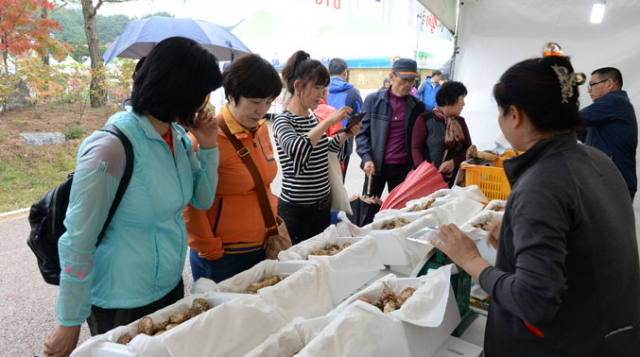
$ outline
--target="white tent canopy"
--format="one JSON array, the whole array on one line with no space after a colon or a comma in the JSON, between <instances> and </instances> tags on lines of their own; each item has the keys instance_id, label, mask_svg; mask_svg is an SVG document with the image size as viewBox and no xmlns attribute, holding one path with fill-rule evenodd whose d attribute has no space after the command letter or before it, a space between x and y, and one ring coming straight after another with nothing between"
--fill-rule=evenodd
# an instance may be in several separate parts
<instances>
[{"instance_id":1,"label":"white tent canopy","mask_svg":"<svg viewBox=\"0 0 640 357\"><path fill-rule=\"evenodd\" d=\"M462 113L466 119L473 141L482 149L492 148L494 139L500 131L497 123L498 111L491 94L492 88L506 68L524 59L541 56L543 46L551 40L563 46L564 54L570 56L575 70L589 75L593 70L604 67L616 67L622 72L624 83L623 90L627 91L636 113L640 113L640 72L636 68L640 60L640 21L640 0L607 0L603 23L591 24L589 19L593 1L579 0L530 0L512 1L490 0L467 0L461 5L458 35L459 52L455 64L455 79L464 83L469 93L465 99L466 105ZM586 85L582 85L580 99L581 107L591 104ZM640 200L636 200L634 205L637 234L640 238Z\"/></svg>"},{"instance_id":2,"label":"white tent canopy","mask_svg":"<svg viewBox=\"0 0 640 357\"><path fill-rule=\"evenodd\" d=\"M575 70L589 75L595 69L611 66L621 70L624 80L624 87L636 108L640 108L640 73L636 68L640 60L640 23L638 19L640 12L640 1L607 1L604 19L601 24L591 24L589 20L593 2L584 0L540 0L526 1L470 0L461 5L458 38L459 53L455 62L455 80L463 82L469 91L462 115L466 118L474 142L482 149L493 148L493 140L499 132L497 121L498 111L491 93L493 86L505 70L519 61L541 55L543 46L553 40L561 45L565 54L571 57ZM591 104L586 85L582 85L580 99L581 107Z\"/></svg>"}]
</instances>

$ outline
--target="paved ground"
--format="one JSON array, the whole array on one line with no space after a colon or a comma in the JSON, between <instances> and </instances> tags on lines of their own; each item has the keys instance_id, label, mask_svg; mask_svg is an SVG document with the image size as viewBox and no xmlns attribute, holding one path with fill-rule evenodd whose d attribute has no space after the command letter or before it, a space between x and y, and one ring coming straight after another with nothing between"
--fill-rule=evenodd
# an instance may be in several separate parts
<instances>
[{"instance_id":1,"label":"paved ground","mask_svg":"<svg viewBox=\"0 0 640 357\"><path fill-rule=\"evenodd\" d=\"M58 287L46 284L41 277L37 267L37 260L28 247L26 243L30 228L25 214L18 216L8 217L0 220L0 319L3 323L0 329L0 356L5 357L32 356L42 356L42 346L45 339L53 330L57 323L55 315L55 309L58 293ZM351 157L347 179L345 185L350 196L361 192L365 174L359 169L360 160L355 152ZM191 287L192 280L188 259L183 273L186 295ZM279 194L281 185L281 176L278 175L272 185L273 194ZM86 324L82 325L81 342L90 337Z\"/></svg>"}]
</instances>

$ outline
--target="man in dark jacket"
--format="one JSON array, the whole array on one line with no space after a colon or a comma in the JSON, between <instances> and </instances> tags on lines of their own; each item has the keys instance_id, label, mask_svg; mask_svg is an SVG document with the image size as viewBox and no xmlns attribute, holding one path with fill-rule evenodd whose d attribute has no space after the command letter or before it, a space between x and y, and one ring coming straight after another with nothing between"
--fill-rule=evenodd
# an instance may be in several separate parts
<instances>
[{"instance_id":1,"label":"man in dark jacket","mask_svg":"<svg viewBox=\"0 0 640 357\"><path fill-rule=\"evenodd\" d=\"M416 96L422 100L425 104L426 110L432 110L437 104L435 98L437 93L440 88L440 81L442 74L438 69L432 72L431 76L427 76L423 82L420 85L416 94Z\"/></svg>"},{"instance_id":2,"label":"man in dark jacket","mask_svg":"<svg viewBox=\"0 0 640 357\"><path fill-rule=\"evenodd\" d=\"M391 81L391 86L368 95L364 103L363 109L366 113L362 121L362 126L356 138L356 151L362 159L361 167L367 176L372 175L372 182L370 195L380 197L386 185L390 191L404 181L405 177L412 167L411 144L412 131L416 118L426 109L423 102L409 94L417 76L417 65L414 60L402 58L394 62L389 77ZM368 176L364 182L363 194L367 194Z\"/></svg>"},{"instance_id":3,"label":"man in dark jacket","mask_svg":"<svg viewBox=\"0 0 640 357\"><path fill-rule=\"evenodd\" d=\"M352 84L348 83L348 63L343 59L339 58L335 58L330 61L329 70L331 77L329 88L329 92L327 100L327 104L337 109L347 106L353 110L353 114L360 113L363 103L359 92ZM344 161L343 180L344 181L350 157L353 151L354 138L350 136L347 140L346 157ZM343 120L343 128L347 125L348 119Z\"/></svg>"},{"instance_id":4,"label":"man in dark jacket","mask_svg":"<svg viewBox=\"0 0 640 357\"><path fill-rule=\"evenodd\" d=\"M620 71L615 68L607 67L593 71L588 86L588 91L594 103L580 111L581 116L587 121L587 134L585 144L599 149L609 156L622 175L626 183L633 201L637 188L636 165L636 151L638 140L638 132L636 116L632 105L626 92L622 90L623 81Z\"/></svg>"}]
</instances>

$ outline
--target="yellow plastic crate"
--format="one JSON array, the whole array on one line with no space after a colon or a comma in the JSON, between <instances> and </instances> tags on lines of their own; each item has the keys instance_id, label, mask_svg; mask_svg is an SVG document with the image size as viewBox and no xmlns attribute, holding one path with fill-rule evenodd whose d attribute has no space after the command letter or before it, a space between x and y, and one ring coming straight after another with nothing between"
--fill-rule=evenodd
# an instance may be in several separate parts
<instances>
[{"instance_id":1,"label":"yellow plastic crate","mask_svg":"<svg viewBox=\"0 0 640 357\"><path fill-rule=\"evenodd\" d=\"M462 163L460 168L465 170L465 186L477 185L483 192L489 201L496 199L503 200L507 200L511 190L511 188L506 176L504 169L501 167L495 167L481 166Z\"/></svg>"}]
</instances>

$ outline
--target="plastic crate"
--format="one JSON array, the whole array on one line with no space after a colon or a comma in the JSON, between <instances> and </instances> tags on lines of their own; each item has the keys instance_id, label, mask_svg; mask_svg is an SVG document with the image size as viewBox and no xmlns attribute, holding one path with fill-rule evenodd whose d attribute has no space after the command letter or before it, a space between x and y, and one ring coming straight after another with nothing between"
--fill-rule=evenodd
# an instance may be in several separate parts
<instances>
[{"instance_id":1,"label":"plastic crate","mask_svg":"<svg viewBox=\"0 0 640 357\"><path fill-rule=\"evenodd\" d=\"M465 170L465 186L476 185L481 189L489 201L496 199L503 200L507 200L511 190L510 184L502 167L495 167L481 166L462 163L460 168Z\"/></svg>"},{"instance_id":2,"label":"plastic crate","mask_svg":"<svg viewBox=\"0 0 640 357\"><path fill-rule=\"evenodd\" d=\"M476 185L481 189L489 201L496 199L503 200L507 200L511 191L510 184L504 171L503 165L504 161L522 154L522 152L506 151L503 156L500 156L499 160L494 162L495 166L484 166L462 163L460 168L465 170L465 186Z\"/></svg>"}]
</instances>

